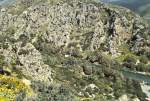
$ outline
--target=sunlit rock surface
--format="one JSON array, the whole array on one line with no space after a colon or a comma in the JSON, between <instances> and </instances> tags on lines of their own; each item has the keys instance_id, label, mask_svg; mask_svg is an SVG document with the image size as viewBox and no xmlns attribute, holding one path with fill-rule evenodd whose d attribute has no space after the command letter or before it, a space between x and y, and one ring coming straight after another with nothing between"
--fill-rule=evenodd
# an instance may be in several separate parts
<instances>
[{"instance_id":1,"label":"sunlit rock surface","mask_svg":"<svg viewBox=\"0 0 150 101\"><path fill-rule=\"evenodd\" d=\"M131 80L124 77L121 72L123 67L131 68L141 71L149 71L149 53L150 37L148 25L143 22L142 18L126 8L108 4L105 4L90 0L85 1L83 0L18 0L11 5L0 8L0 72L3 75L10 76L23 80L23 84L30 86L34 93L31 97L26 92L14 98L21 101L25 100L46 101L94 101L118 101L140 99L141 101L145 100L146 96L142 91L141 87L138 81ZM146 67L144 69L138 68L137 61Z\"/></svg>"}]
</instances>

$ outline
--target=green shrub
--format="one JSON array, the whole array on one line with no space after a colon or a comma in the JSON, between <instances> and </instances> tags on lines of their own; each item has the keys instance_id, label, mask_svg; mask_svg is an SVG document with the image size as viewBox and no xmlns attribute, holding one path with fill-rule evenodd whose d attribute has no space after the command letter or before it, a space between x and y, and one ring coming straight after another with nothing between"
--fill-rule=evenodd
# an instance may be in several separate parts
<instances>
[{"instance_id":1,"label":"green shrub","mask_svg":"<svg viewBox=\"0 0 150 101\"><path fill-rule=\"evenodd\" d=\"M69 89L70 88L60 85L47 85L40 82L34 82L32 85L32 87L36 92L38 95L37 101L74 101L75 98Z\"/></svg>"},{"instance_id":2,"label":"green shrub","mask_svg":"<svg viewBox=\"0 0 150 101\"><path fill-rule=\"evenodd\" d=\"M148 65L145 65L146 72L150 72L150 64L146 64Z\"/></svg>"},{"instance_id":3,"label":"green shrub","mask_svg":"<svg viewBox=\"0 0 150 101\"><path fill-rule=\"evenodd\" d=\"M150 51L146 51L148 52L145 52L146 57L150 60Z\"/></svg>"},{"instance_id":4,"label":"green shrub","mask_svg":"<svg viewBox=\"0 0 150 101\"><path fill-rule=\"evenodd\" d=\"M140 57L140 62L146 64L148 63L148 58L144 55Z\"/></svg>"},{"instance_id":5,"label":"green shrub","mask_svg":"<svg viewBox=\"0 0 150 101\"><path fill-rule=\"evenodd\" d=\"M2 55L0 55L0 69L2 69L4 64L5 64L4 58L6 58Z\"/></svg>"},{"instance_id":6,"label":"green shrub","mask_svg":"<svg viewBox=\"0 0 150 101\"><path fill-rule=\"evenodd\" d=\"M139 71L143 72L146 71L145 68L145 64L144 63L140 63L136 66L136 70Z\"/></svg>"},{"instance_id":7,"label":"green shrub","mask_svg":"<svg viewBox=\"0 0 150 101\"><path fill-rule=\"evenodd\" d=\"M127 56L124 60L124 62L130 63L134 63L135 64L136 63L136 59L133 57L128 56L128 58Z\"/></svg>"}]
</instances>

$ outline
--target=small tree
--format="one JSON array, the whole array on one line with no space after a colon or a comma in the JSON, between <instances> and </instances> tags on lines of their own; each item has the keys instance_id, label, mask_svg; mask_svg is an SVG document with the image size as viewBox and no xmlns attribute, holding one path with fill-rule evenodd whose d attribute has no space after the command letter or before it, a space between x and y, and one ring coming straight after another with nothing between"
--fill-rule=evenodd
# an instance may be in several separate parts
<instances>
[{"instance_id":1,"label":"small tree","mask_svg":"<svg viewBox=\"0 0 150 101\"><path fill-rule=\"evenodd\" d=\"M146 57L150 60L150 51L146 51L148 52L145 52Z\"/></svg>"},{"instance_id":2,"label":"small tree","mask_svg":"<svg viewBox=\"0 0 150 101\"><path fill-rule=\"evenodd\" d=\"M135 64L136 63L136 59L133 57L129 56L125 58L124 61L125 62L130 63L134 63Z\"/></svg>"},{"instance_id":3,"label":"small tree","mask_svg":"<svg viewBox=\"0 0 150 101\"><path fill-rule=\"evenodd\" d=\"M136 70L139 71L144 72L145 70L145 65L143 63L139 63L136 67Z\"/></svg>"},{"instance_id":4,"label":"small tree","mask_svg":"<svg viewBox=\"0 0 150 101\"><path fill-rule=\"evenodd\" d=\"M146 64L148 63L148 58L144 55L140 57L140 62Z\"/></svg>"}]
</instances>

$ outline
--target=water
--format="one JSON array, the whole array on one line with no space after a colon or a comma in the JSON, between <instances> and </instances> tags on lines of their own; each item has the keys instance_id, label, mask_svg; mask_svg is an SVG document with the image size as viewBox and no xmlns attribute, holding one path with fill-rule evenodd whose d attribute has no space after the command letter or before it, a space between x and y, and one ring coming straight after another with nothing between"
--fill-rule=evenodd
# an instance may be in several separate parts
<instances>
[{"instance_id":1,"label":"water","mask_svg":"<svg viewBox=\"0 0 150 101\"><path fill-rule=\"evenodd\" d=\"M122 72L125 77L128 78L139 81L144 81L146 83L150 84L150 75L146 75L138 73L136 73L132 71L125 69L127 70L123 70Z\"/></svg>"},{"instance_id":2,"label":"water","mask_svg":"<svg viewBox=\"0 0 150 101\"><path fill-rule=\"evenodd\" d=\"M145 98L149 101L150 101L150 75L146 75L138 73L136 73L127 69L123 70L122 71L122 72L125 77L133 80L142 81L141 86L142 91L147 95L147 98Z\"/></svg>"},{"instance_id":3,"label":"water","mask_svg":"<svg viewBox=\"0 0 150 101\"><path fill-rule=\"evenodd\" d=\"M145 5L150 4L150 0L99 0L106 3L110 3L119 5L124 6L130 9L136 10L140 7Z\"/></svg>"},{"instance_id":4,"label":"water","mask_svg":"<svg viewBox=\"0 0 150 101\"><path fill-rule=\"evenodd\" d=\"M12 4L15 0L0 0L0 6L4 6Z\"/></svg>"},{"instance_id":5,"label":"water","mask_svg":"<svg viewBox=\"0 0 150 101\"><path fill-rule=\"evenodd\" d=\"M135 12L145 18L148 19L150 18L150 0L99 0L105 3L109 3L118 5L123 6Z\"/></svg>"}]
</instances>

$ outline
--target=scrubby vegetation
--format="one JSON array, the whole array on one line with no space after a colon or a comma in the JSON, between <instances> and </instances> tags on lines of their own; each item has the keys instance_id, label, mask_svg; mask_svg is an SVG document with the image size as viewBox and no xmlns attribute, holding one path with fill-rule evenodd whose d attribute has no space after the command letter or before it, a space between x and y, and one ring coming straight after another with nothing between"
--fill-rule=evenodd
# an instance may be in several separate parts
<instances>
[{"instance_id":1,"label":"scrubby vegetation","mask_svg":"<svg viewBox=\"0 0 150 101\"><path fill-rule=\"evenodd\" d=\"M22 72L16 69L15 68L16 64L11 64L12 67L7 67L8 65L6 61L5 63L5 60L3 59L5 59L3 55L0 55L0 101L11 101L15 99L17 100L15 101L21 101L16 99L19 99L16 97L20 96L21 93L24 92L25 96L23 97L28 96L32 96L34 95L32 90L30 86L31 85L25 84L27 83L23 81L23 77L24 77L26 76L22 76L24 75L20 73Z\"/></svg>"},{"instance_id":2,"label":"scrubby vegetation","mask_svg":"<svg viewBox=\"0 0 150 101\"><path fill-rule=\"evenodd\" d=\"M139 24L135 15L135 14L121 7L115 6L106 5L89 0L79 0L72 2L72 0L19 0L12 6L8 7L8 11L3 10L3 14L8 13L11 19L7 19L6 22L16 17L16 21L13 21L14 25L8 25L9 27L5 29L5 27L0 35L0 100L12 100L21 101L25 100L46 101L115 101L119 99L125 94L131 101L135 98L139 98L141 101L145 101L146 97L141 88L139 82L126 78L122 73L122 71L125 67L135 71L150 72L150 67L149 63L150 57L150 53L148 50L148 38L148 34L145 30L143 22ZM129 28L130 32L125 28Z\"/></svg>"},{"instance_id":3,"label":"scrubby vegetation","mask_svg":"<svg viewBox=\"0 0 150 101\"><path fill-rule=\"evenodd\" d=\"M30 87L23 82L23 81L18 79L15 77L11 77L3 75L0 75L0 96L2 100L2 101L6 99L6 101L15 99L18 94L19 96L20 92L25 92L26 96L31 96L33 93Z\"/></svg>"},{"instance_id":4,"label":"scrubby vegetation","mask_svg":"<svg viewBox=\"0 0 150 101\"><path fill-rule=\"evenodd\" d=\"M123 61L123 66L124 66L131 69L132 70L134 70L142 72L148 72L149 73L150 69L149 65L150 66L148 58L146 56L142 55L142 56L137 57L139 58L131 57L132 56L126 57Z\"/></svg>"},{"instance_id":5,"label":"scrubby vegetation","mask_svg":"<svg viewBox=\"0 0 150 101\"><path fill-rule=\"evenodd\" d=\"M56 84L46 85L41 82L33 82L31 86L32 86L32 87L37 93L38 99L35 100L38 101L75 101L75 96L74 96L69 88L69 86L68 88L66 84L66 86Z\"/></svg>"},{"instance_id":6,"label":"scrubby vegetation","mask_svg":"<svg viewBox=\"0 0 150 101\"><path fill-rule=\"evenodd\" d=\"M140 98L143 99L145 95L140 95L135 91L132 90L132 88L127 88L129 87L131 87L134 82L131 80L130 84L127 83L125 79L123 81L123 77L120 71L122 67L116 60L116 62L112 60L105 55L99 50L95 51L96 52L84 51L86 52L77 51L77 54L81 54L79 55L72 55L65 50L57 50L53 51L58 47L52 48L51 49L52 45L49 45L49 47L46 47L48 44L39 40L37 41L40 43L34 44L37 49L43 54L43 58L46 64L50 65L53 69L55 72L53 76L54 80L58 83L62 85L66 85L70 88L67 90L71 91L73 96L75 96L76 101L88 100L89 101L94 100L98 101L99 99L103 99L103 101L112 101L118 98L124 94L128 94L134 97L135 99L135 95ZM135 62L137 61L132 58L127 58L126 62L127 61L133 63L131 62L137 63ZM88 86L92 84L96 85L94 89ZM67 58L64 54L68 54ZM94 93L95 97L91 97ZM64 100L63 98L65 97L61 97L62 101ZM43 49L41 46L44 46L44 51ZM142 92L138 91L139 93L143 94ZM58 97L59 99L59 96L55 96L56 98ZM129 86L127 87L126 87L127 84ZM134 96L132 95L134 92ZM48 99L52 99L54 98L50 98ZM63 52L63 53L60 52L64 51ZM65 98L67 97L66 95Z\"/></svg>"}]
</instances>

